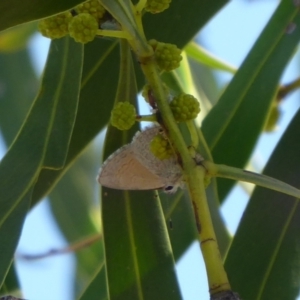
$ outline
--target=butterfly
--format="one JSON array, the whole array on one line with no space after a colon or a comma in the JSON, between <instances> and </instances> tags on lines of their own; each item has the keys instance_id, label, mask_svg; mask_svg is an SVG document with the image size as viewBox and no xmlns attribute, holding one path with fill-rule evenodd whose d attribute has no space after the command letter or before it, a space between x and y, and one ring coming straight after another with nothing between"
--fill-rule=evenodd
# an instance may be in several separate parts
<instances>
[{"instance_id":1,"label":"butterfly","mask_svg":"<svg viewBox=\"0 0 300 300\"><path fill-rule=\"evenodd\" d=\"M97 179L102 186L108 187L113 189L128 190L145 190L162 189L168 193L172 193L176 191L179 186L183 187L182 170L175 156L168 159L161 160L154 155L150 149L150 144L153 138L158 134L162 134L163 130L160 126L155 126L138 133L135 135L131 143L122 147L109 156L100 169Z\"/></svg>"}]
</instances>

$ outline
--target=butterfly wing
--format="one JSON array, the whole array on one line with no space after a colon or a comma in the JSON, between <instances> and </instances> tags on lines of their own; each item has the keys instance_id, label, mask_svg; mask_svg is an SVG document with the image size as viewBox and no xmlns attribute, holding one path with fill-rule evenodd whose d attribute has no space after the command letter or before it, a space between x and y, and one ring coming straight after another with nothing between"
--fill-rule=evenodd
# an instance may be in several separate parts
<instances>
[{"instance_id":1,"label":"butterfly wing","mask_svg":"<svg viewBox=\"0 0 300 300\"><path fill-rule=\"evenodd\" d=\"M150 148L150 144L153 138L157 135L161 133L162 129L159 125L154 127L148 128L143 131L136 134L131 144L136 158L143 165L152 173L159 177L164 184L164 186L178 186L182 185L182 170L180 166L177 161L175 155L169 159L160 160L151 152Z\"/></svg>"},{"instance_id":2,"label":"butterfly wing","mask_svg":"<svg viewBox=\"0 0 300 300\"><path fill-rule=\"evenodd\" d=\"M121 148L110 156L104 163L100 171L97 179L100 184L106 187L123 190L148 190L161 188L165 185L161 181L159 177L152 173L144 166L137 160L132 149L131 144L129 144Z\"/></svg>"}]
</instances>

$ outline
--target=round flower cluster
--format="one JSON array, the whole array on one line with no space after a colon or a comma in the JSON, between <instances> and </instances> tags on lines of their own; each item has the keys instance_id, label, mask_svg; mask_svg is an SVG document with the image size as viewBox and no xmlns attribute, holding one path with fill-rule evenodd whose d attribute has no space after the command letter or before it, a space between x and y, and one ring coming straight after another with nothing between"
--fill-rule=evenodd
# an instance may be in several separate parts
<instances>
[{"instance_id":1,"label":"round flower cluster","mask_svg":"<svg viewBox=\"0 0 300 300\"><path fill-rule=\"evenodd\" d=\"M39 30L44 36L52 39L64 37L68 34L78 42L84 44L93 40L97 33L101 19L104 15L105 11L104 7L100 4L98 0L90 0L79 5L74 8L75 16L72 16L71 12L68 11L40 21L38 26Z\"/></svg>"},{"instance_id":2,"label":"round flower cluster","mask_svg":"<svg viewBox=\"0 0 300 300\"><path fill-rule=\"evenodd\" d=\"M66 12L59 14L40 21L38 25L38 28L42 35L49 38L54 39L61 38L67 35L68 33L68 25L70 21L72 18L72 16L70 12Z\"/></svg>"},{"instance_id":3,"label":"round flower cluster","mask_svg":"<svg viewBox=\"0 0 300 300\"><path fill-rule=\"evenodd\" d=\"M149 41L149 43L154 51L155 58L158 65L161 70L167 71L171 71L179 67L180 63L181 59L182 61L181 51L176 45L168 43L159 42L153 39Z\"/></svg>"},{"instance_id":4,"label":"round flower cluster","mask_svg":"<svg viewBox=\"0 0 300 300\"><path fill-rule=\"evenodd\" d=\"M172 0L147 0L147 2L145 8L146 11L154 14L157 13L159 13L167 9L168 8L171 1Z\"/></svg>"},{"instance_id":5,"label":"round flower cluster","mask_svg":"<svg viewBox=\"0 0 300 300\"><path fill-rule=\"evenodd\" d=\"M97 33L98 27L98 23L96 19L91 15L87 13L81 13L72 18L72 19L69 24L69 33L72 38L77 42L83 43L84 44L93 40L95 37Z\"/></svg>"},{"instance_id":6,"label":"round flower cluster","mask_svg":"<svg viewBox=\"0 0 300 300\"><path fill-rule=\"evenodd\" d=\"M136 120L136 111L134 106L128 102L118 102L114 107L111 113L111 123L112 125L120 130L127 130L131 128L134 124Z\"/></svg>"},{"instance_id":7,"label":"round flower cluster","mask_svg":"<svg viewBox=\"0 0 300 300\"><path fill-rule=\"evenodd\" d=\"M184 122L196 118L200 111L200 105L197 99L191 95L187 94L181 94L178 96L174 97L172 101L170 103L170 107L173 113L174 117L177 122Z\"/></svg>"},{"instance_id":8,"label":"round flower cluster","mask_svg":"<svg viewBox=\"0 0 300 300\"><path fill-rule=\"evenodd\" d=\"M91 0L86 2L85 2L75 7L75 10L78 14L83 13L87 13L91 15L97 20L99 20L104 16L105 12L105 8L100 4L98 0Z\"/></svg>"},{"instance_id":9,"label":"round flower cluster","mask_svg":"<svg viewBox=\"0 0 300 300\"><path fill-rule=\"evenodd\" d=\"M173 150L170 144L167 139L165 139L163 135L159 134L160 135L156 135L152 140L150 144L150 150L153 154L153 155L161 160L167 159L171 158L174 154Z\"/></svg>"}]
</instances>

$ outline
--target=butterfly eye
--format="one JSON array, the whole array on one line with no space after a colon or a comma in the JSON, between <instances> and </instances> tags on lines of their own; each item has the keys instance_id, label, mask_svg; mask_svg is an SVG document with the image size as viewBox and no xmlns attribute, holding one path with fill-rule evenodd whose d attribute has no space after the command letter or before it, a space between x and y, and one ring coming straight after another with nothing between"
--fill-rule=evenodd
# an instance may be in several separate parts
<instances>
[{"instance_id":1,"label":"butterfly eye","mask_svg":"<svg viewBox=\"0 0 300 300\"><path fill-rule=\"evenodd\" d=\"M164 192L167 193L174 193L176 191L176 187L172 186L165 186L164 188Z\"/></svg>"}]
</instances>

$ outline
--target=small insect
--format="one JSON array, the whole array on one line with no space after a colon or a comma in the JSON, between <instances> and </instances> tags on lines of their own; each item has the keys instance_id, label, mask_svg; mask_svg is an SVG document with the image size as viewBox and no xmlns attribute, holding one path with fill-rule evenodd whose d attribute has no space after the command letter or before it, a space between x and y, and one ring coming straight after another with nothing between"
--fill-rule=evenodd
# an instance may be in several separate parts
<instances>
[{"instance_id":1,"label":"small insect","mask_svg":"<svg viewBox=\"0 0 300 300\"><path fill-rule=\"evenodd\" d=\"M150 149L150 143L154 136L161 133L162 127L156 126L137 133L134 137L131 143L122 147L112 154L104 163L99 172L98 181L103 186L115 189L128 190L145 190L162 189L167 193L172 193L176 191L179 186L183 187L182 170L175 156L169 159L161 160L153 155Z\"/></svg>"}]
</instances>

